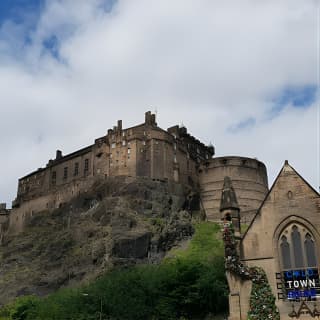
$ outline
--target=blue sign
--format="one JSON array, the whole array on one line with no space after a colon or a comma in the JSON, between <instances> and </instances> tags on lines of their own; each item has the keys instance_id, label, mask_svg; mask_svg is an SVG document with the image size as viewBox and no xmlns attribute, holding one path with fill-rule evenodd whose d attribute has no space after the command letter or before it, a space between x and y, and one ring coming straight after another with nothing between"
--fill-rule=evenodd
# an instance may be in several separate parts
<instances>
[{"instance_id":1,"label":"blue sign","mask_svg":"<svg viewBox=\"0 0 320 320\"><path fill-rule=\"evenodd\" d=\"M316 296L320 297L320 287L319 272L317 268L310 268L306 269L290 270L282 272L282 276L284 281L284 293L288 300L300 300L301 298L305 298L309 300L318 298Z\"/></svg>"}]
</instances>

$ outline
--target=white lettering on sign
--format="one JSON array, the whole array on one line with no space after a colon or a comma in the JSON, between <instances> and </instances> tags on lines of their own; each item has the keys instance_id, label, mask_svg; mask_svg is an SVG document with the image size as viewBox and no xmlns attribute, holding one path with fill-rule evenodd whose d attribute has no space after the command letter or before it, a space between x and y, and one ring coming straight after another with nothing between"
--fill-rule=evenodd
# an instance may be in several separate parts
<instances>
[{"instance_id":1,"label":"white lettering on sign","mask_svg":"<svg viewBox=\"0 0 320 320\"><path fill-rule=\"evenodd\" d=\"M302 280L298 281L299 280L291 281L287 281L287 283L290 289L292 288L292 283L294 288L305 287L316 287L316 284L315 279L310 280L310 279L306 280Z\"/></svg>"}]
</instances>

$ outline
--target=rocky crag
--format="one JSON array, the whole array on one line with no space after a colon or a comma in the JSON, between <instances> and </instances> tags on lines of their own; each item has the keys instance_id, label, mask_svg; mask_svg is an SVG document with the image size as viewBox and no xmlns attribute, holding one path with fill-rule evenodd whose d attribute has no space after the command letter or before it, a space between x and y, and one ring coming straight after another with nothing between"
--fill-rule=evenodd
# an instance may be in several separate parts
<instances>
[{"instance_id":1,"label":"rocky crag","mask_svg":"<svg viewBox=\"0 0 320 320\"><path fill-rule=\"evenodd\" d=\"M6 235L0 248L0 304L4 304L17 296L29 294L45 295L65 286L75 286L89 281L116 266L144 263L157 263L162 259L166 252L181 241L189 238L193 235L192 216L199 211L199 198L197 192L178 184L142 178L116 177L98 183L88 192L75 197L72 201L53 211L44 211L34 215L29 219L24 232L18 235Z\"/></svg>"}]
</instances>

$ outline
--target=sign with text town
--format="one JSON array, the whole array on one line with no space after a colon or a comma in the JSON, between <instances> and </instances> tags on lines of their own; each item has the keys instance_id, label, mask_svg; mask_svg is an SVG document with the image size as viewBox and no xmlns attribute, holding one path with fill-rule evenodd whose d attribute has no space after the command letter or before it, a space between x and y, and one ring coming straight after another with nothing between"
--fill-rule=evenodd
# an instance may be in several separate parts
<instances>
[{"instance_id":1,"label":"sign with text town","mask_svg":"<svg viewBox=\"0 0 320 320\"><path fill-rule=\"evenodd\" d=\"M307 300L313 300L320 297L320 289L319 270L316 268L311 268L307 269L292 270L284 271L282 275L283 277L285 294L287 299L292 300L299 300L303 298Z\"/></svg>"}]
</instances>

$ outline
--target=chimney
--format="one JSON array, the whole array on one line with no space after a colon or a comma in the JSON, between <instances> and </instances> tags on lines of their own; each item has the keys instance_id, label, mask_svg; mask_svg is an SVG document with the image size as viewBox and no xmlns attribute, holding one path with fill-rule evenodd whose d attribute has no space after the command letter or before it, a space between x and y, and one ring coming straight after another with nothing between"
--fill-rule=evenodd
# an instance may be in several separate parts
<instances>
[{"instance_id":1,"label":"chimney","mask_svg":"<svg viewBox=\"0 0 320 320\"><path fill-rule=\"evenodd\" d=\"M151 119L152 125L157 126L156 119L156 114L152 114L151 117Z\"/></svg>"},{"instance_id":2,"label":"chimney","mask_svg":"<svg viewBox=\"0 0 320 320\"><path fill-rule=\"evenodd\" d=\"M150 125L152 124L152 118L151 111L147 111L145 114L145 124Z\"/></svg>"},{"instance_id":3,"label":"chimney","mask_svg":"<svg viewBox=\"0 0 320 320\"><path fill-rule=\"evenodd\" d=\"M122 131L122 120L118 120L117 124L118 123L117 125L118 131Z\"/></svg>"},{"instance_id":4,"label":"chimney","mask_svg":"<svg viewBox=\"0 0 320 320\"><path fill-rule=\"evenodd\" d=\"M56 160L58 160L62 158L62 151L60 150L56 150Z\"/></svg>"}]
</instances>

